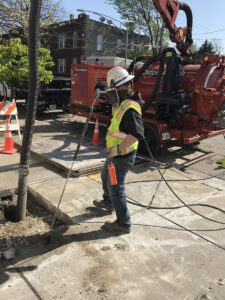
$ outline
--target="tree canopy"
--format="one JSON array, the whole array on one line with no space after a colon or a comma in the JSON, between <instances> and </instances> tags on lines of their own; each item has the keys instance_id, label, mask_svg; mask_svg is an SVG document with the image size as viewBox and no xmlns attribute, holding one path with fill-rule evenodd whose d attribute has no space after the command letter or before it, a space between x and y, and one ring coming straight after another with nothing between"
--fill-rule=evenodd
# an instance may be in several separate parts
<instances>
[{"instance_id":1,"label":"tree canopy","mask_svg":"<svg viewBox=\"0 0 225 300\"><path fill-rule=\"evenodd\" d=\"M202 45L200 47L198 53L200 57L204 59L204 57L209 56L215 54L214 47L212 43L213 42L211 42L206 39Z\"/></svg>"},{"instance_id":2,"label":"tree canopy","mask_svg":"<svg viewBox=\"0 0 225 300\"><path fill-rule=\"evenodd\" d=\"M153 51L151 50L143 44L139 44L138 47L137 46L135 50L133 50L128 48L127 51L127 58L133 60L139 56L142 56L153 55ZM124 47L122 50L121 58L122 57L126 58L125 57L125 53L126 51Z\"/></svg>"},{"instance_id":3,"label":"tree canopy","mask_svg":"<svg viewBox=\"0 0 225 300\"><path fill-rule=\"evenodd\" d=\"M0 45L0 82L5 83L11 88L12 88L15 82L19 80L27 80L29 75L29 69L28 50L27 46L22 44L20 39L18 38L16 39L11 39L8 45ZM53 76L51 70L49 70L54 64L50 55L50 50L43 48L39 48L39 73L40 81L43 81L44 83L48 83L52 80Z\"/></svg>"},{"instance_id":4,"label":"tree canopy","mask_svg":"<svg viewBox=\"0 0 225 300\"><path fill-rule=\"evenodd\" d=\"M192 62L195 62L199 60L204 60L204 58L210 56L210 55L219 54L217 50L214 46L212 42L206 39L201 46L200 46L198 50L196 46L192 48Z\"/></svg>"},{"instance_id":5,"label":"tree canopy","mask_svg":"<svg viewBox=\"0 0 225 300\"><path fill-rule=\"evenodd\" d=\"M106 0L105 2L113 6L118 13L119 13L121 17L124 21L124 25L127 26L130 31L135 31L135 32L143 34L148 38L149 44L161 47L159 48L167 46L168 38L168 32L164 29L164 24L159 14L156 10L151 0Z\"/></svg>"},{"instance_id":6,"label":"tree canopy","mask_svg":"<svg viewBox=\"0 0 225 300\"><path fill-rule=\"evenodd\" d=\"M31 2L30 0L1 0L0 5L0 26L2 33L8 33L19 32L20 36L26 38L28 33L29 14ZM62 20L65 16L65 11L61 4L61 1L49 0L42 0L41 14L40 19L40 23L41 25L54 23Z\"/></svg>"}]
</instances>

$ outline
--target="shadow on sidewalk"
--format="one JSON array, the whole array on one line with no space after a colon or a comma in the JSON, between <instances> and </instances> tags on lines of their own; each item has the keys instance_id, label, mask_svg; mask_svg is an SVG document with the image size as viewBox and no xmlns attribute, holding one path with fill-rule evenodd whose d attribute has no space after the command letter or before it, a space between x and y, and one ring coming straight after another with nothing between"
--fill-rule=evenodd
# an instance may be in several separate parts
<instances>
[{"instance_id":1,"label":"shadow on sidewalk","mask_svg":"<svg viewBox=\"0 0 225 300\"><path fill-rule=\"evenodd\" d=\"M38 266L32 262L33 259L39 257L57 249L75 242L80 243L95 240L101 240L106 239L112 236L119 236L117 234L100 229L87 232L68 234L64 235L70 227L68 226L61 226L61 227L53 231L45 233L38 238L41 240L41 247L31 248L27 248L19 249L17 256L13 259L8 261L4 260L1 260L0 277L0 285L8 281L11 277L6 273L18 273L23 280L29 285L24 274L22 273L31 272L38 269ZM30 236L25 239L29 242L33 239L37 237ZM79 231L79 228L76 224L76 226Z\"/></svg>"}]
</instances>

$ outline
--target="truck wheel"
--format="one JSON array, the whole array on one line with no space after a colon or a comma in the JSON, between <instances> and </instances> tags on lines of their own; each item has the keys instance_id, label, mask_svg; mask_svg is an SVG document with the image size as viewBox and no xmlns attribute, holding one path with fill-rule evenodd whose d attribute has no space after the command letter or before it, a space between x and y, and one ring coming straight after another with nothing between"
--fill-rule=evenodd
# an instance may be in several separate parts
<instances>
[{"instance_id":1,"label":"truck wheel","mask_svg":"<svg viewBox=\"0 0 225 300\"><path fill-rule=\"evenodd\" d=\"M64 114L66 114L70 112L70 103L69 98L66 98L62 99L62 104L63 102L62 107Z\"/></svg>"},{"instance_id":2,"label":"truck wheel","mask_svg":"<svg viewBox=\"0 0 225 300\"><path fill-rule=\"evenodd\" d=\"M155 126L151 125L148 125L144 126L145 133L145 137L149 147L153 155L157 155L159 153L161 146L158 131ZM144 155L150 156L144 142L143 141L139 143L138 152Z\"/></svg>"}]
</instances>

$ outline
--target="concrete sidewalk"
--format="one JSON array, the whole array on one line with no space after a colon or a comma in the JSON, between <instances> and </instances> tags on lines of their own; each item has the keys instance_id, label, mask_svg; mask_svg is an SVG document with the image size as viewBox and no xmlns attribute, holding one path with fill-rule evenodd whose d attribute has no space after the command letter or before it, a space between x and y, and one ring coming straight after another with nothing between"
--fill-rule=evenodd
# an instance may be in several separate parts
<instances>
[{"instance_id":1,"label":"concrete sidewalk","mask_svg":"<svg viewBox=\"0 0 225 300\"><path fill-rule=\"evenodd\" d=\"M39 249L25 249L17 254L15 259L6 267L0 277L1 286L0 291L2 300L14 299L16 294L18 299L140 299L224 299L225 291L225 280L224 251L210 244L196 236L186 232L155 214L153 210L149 210L129 204L133 226L131 235L116 236L99 229L105 220L114 220L115 216L110 216L99 213L92 206L93 199L101 197L101 188L99 174L77 178L70 178L60 209L81 225L68 228L64 227L61 232L55 232L51 244ZM180 204L166 187L164 183L157 181L160 177L151 166L137 166L128 176L127 193L128 197L147 205L154 195L153 206L175 206ZM199 203L210 204L224 208L225 188L221 179L213 179L212 185L209 180L198 182L186 181L189 177L174 168L166 171L165 175L170 182L171 188L187 203ZM56 206L65 180L52 170L44 171L40 165L35 162L31 168L30 183L31 187ZM224 227L203 219L185 208L178 210L157 210L156 212L182 225L192 229L213 229ZM225 247L225 241L223 231L198 233ZM211 209L196 207L197 211L209 217L224 222L224 215ZM16 173L14 160L11 170L0 174L5 178L12 178ZM150 180L149 182L129 183L138 180ZM195 177L202 175L195 173L191 175Z\"/></svg>"},{"instance_id":2,"label":"concrete sidewalk","mask_svg":"<svg viewBox=\"0 0 225 300\"><path fill-rule=\"evenodd\" d=\"M225 238L223 230L216 230L225 226L203 218L186 208L178 209L165 209L149 210L142 207L129 204L133 227L131 234L118 236L106 232L100 228L105 220L114 220L116 215L106 215L98 212L92 205L92 200L101 198L102 193L100 174L96 174L69 179L60 208L61 212L70 219L81 224L69 227L65 226L52 233L52 242L36 249L23 249L16 253L16 257L10 263L2 265L0 273L0 290L1 300L15 299L72 299L149 299L153 300L158 299L197 299L224 299L225 291L225 280L224 251L195 235L185 231L175 223L192 230L219 245L225 248ZM207 158L207 163L200 162L182 172L175 168L161 169L170 186L179 197L188 204L194 203L212 205L225 209L225 190L223 170L215 166L215 157ZM137 201L145 205L151 204L157 208L180 206L181 204L160 178L158 172L152 163L137 166L128 174L126 188L128 200ZM39 195L40 201L44 200L52 206L57 206L65 181L65 174L51 166L41 162L36 159L32 159L29 178L29 188ZM18 178L17 170L19 161L19 154L9 155L0 154L0 173L1 191L16 187ZM224 214L209 207L194 206L193 208L201 214L218 222L225 223ZM202 172L212 168L212 176ZM172 220L173 224L164 218Z\"/></svg>"}]
</instances>

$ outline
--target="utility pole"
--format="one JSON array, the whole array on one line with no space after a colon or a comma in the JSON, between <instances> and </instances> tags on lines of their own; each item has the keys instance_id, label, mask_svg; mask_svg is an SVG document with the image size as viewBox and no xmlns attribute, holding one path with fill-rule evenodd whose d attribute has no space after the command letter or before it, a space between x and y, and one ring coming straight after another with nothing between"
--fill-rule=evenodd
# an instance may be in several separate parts
<instances>
[{"instance_id":1,"label":"utility pole","mask_svg":"<svg viewBox=\"0 0 225 300\"><path fill-rule=\"evenodd\" d=\"M127 66L127 61L128 47L128 41L129 35L128 37L129 31L128 33L128 28L127 26L126 35L126 41L125 56L125 66Z\"/></svg>"},{"instance_id":2,"label":"utility pole","mask_svg":"<svg viewBox=\"0 0 225 300\"><path fill-rule=\"evenodd\" d=\"M19 221L23 220L26 216L27 196L27 188L29 169L30 152L31 146L34 123L36 116L38 96L39 84L38 57L38 51L39 47L38 43L39 39L39 34L40 12L42 0L32 0L31 2L29 20L29 35L28 39L29 61L29 85L27 106L26 113L26 120L23 138L19 169L18 189L17 210L17 220Z\"/></svg>"}]
</instances>

